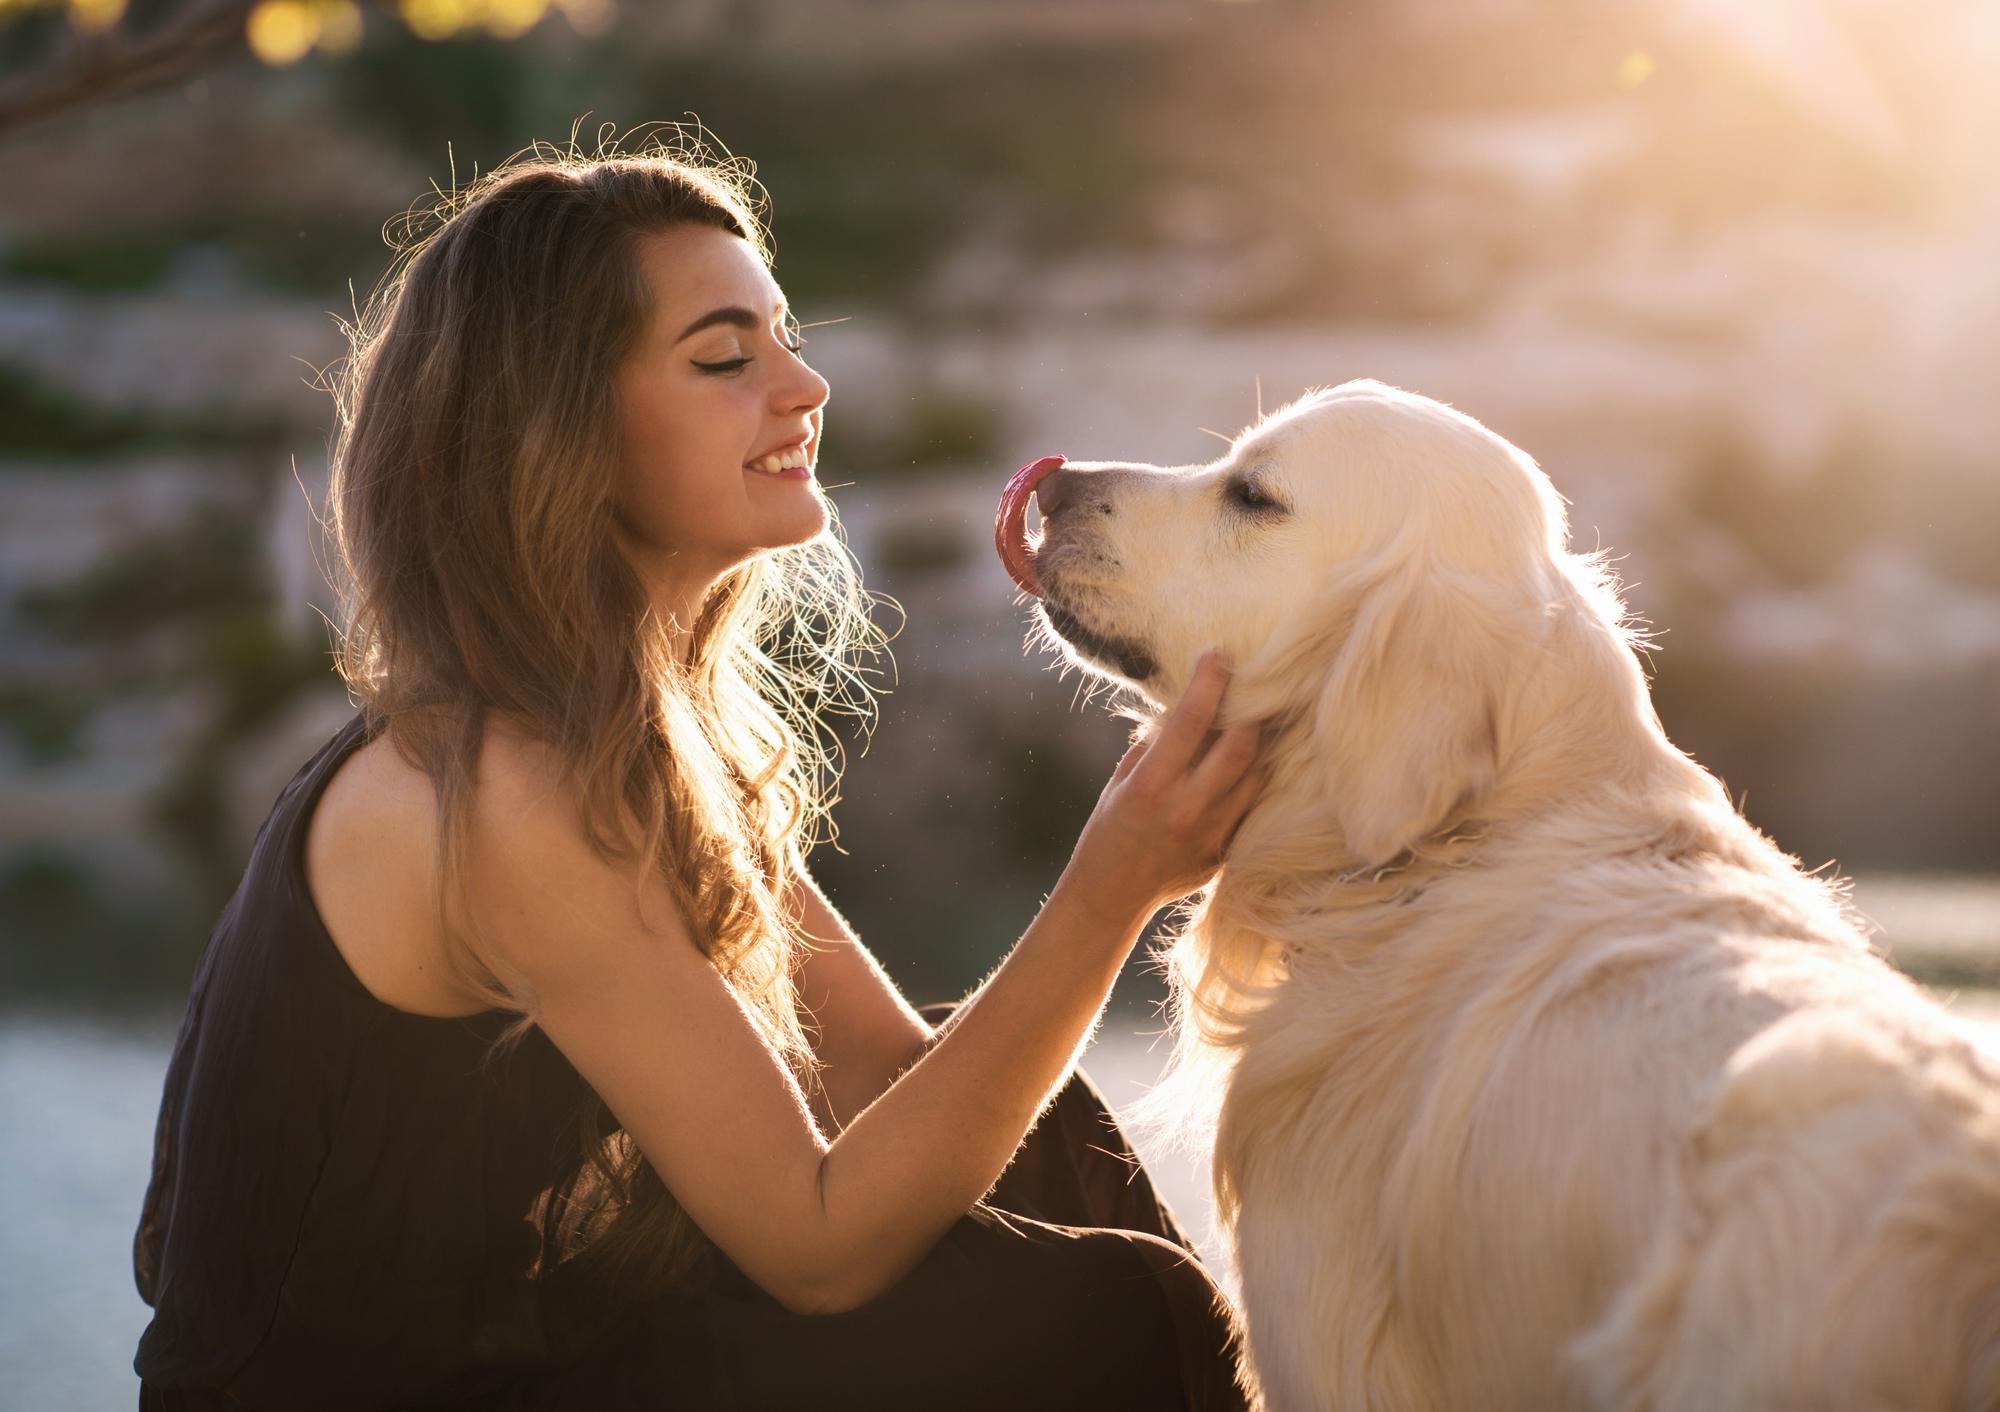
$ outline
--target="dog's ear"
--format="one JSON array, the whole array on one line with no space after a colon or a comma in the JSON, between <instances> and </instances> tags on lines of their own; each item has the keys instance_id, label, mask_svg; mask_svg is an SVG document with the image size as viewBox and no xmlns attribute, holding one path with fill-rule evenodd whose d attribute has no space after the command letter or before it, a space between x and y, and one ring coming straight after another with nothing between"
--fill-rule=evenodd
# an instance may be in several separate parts
<instances>
[{"instance_id":1,"label":"dog's ear","mask_svg":"<svg viewBox=\"0 0 2000 1412\"><path fill-rule=\"evenodd\" d=\"M1356 865L1384 864L1476 802L1492 786L1497 764L1499 699L1510 664L1534 648L1486 586L1430 564L1407 564L1358 591L1348 602L1344 637L1317 703L1313 727L1338 822Z\"/></svg>"}]
</instances>

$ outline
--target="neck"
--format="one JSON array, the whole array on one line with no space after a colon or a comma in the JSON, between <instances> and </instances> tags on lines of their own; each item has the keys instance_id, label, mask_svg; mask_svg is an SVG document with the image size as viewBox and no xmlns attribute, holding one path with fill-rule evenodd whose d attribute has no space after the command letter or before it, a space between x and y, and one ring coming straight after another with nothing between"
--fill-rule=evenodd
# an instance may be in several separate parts
<instances>
[{"instance_id":1,"label":"neck","mask_svg":"<svg viewBox=\"0 0 2000 1412\"><path fill-rule=\"evenodd\" d=\"M1290 726L1276 744L1273 778L1281 782L1266 792L1238 830L1220 889L1246 922L1280 925L1282 920L1392 900L1440 873L1447 872L1555 810L1588 823L1573 841L1577 860L1600 844L1612 851L1631 845L1633 836L1672 826L1691 810L1704 816L1730 808L1719 783L1665 739L1640 683L1611 678L1594 690L1530 690L1512 701L1491 786L1393 860L1358 860L1346 842L1309 721Z\"/></svg>"},{"instance_id":2,"label":"neck","mask_svg":"<svg viewBox=\"0 0 2000 1412\"><path fill-rule=\"evenodd\" d=\"M709 595L720 581L720 577L674 571L659 561L635 558L631 561L644 586L653 613L657 619L668 627L676 661L689 665L693 648L694 626Z\"/></svg>"},{"instance_id":3,"label":"neck","mask_svg":"<svg viewBox=\"0 0 2000 1412\"><path fill-rule=\"evenodd\" d=\"M671 610L659 607L656 603L656 611L670 627L675 660L685 666L691 665L691 656L693 644L693 633L692 628L693 616L690 610L686 616L674 616L673 612L685 610Z\"/></svg>"}]
</instances>

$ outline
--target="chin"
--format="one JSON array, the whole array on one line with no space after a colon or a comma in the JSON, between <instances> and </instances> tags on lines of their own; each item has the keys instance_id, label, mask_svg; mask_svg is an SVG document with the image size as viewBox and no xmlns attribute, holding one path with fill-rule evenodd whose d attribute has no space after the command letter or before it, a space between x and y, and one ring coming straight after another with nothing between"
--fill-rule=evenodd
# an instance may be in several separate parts
<instances>
[{"instance_id":1,"label":"chin","mask_svg":"<svg viewBox=\"0 0 2000 1412\"><path fill-rule=\"evenodd\" d=\"M773 550L795 547L809 542L825 531L830 523L829 509L822 495L815 489L809 494L801 497L803 502L794 513L788 514L780 521L775 515L770 539L765 548Z\"/></svg>"},{"instance_id":2,"label":"chin","mask_svg":"<svg viewBox=\"0 0 2000 1412\"><path fill-rule=\"evenodd\" d=\"M813 509L809 519L810 527L800 538L798 542L803 543L820 535L830 527L831 517L827 503L816 490L813 496Z\"/></svg>"},{"instance_id":3,"label":"chin","mask_svg":"<svg viewBox=\"0 0 2000 1412\"><path fill-rule=\"evenodd\" d=\"M1039 604L1042 619L1050 631L1092 670L1121 679L1144 690L1160 676L1158 660L1146 645L1132 638L1104 631L1089 624L1058 599L1046 596Z\"/></svg>"}]
</instances>

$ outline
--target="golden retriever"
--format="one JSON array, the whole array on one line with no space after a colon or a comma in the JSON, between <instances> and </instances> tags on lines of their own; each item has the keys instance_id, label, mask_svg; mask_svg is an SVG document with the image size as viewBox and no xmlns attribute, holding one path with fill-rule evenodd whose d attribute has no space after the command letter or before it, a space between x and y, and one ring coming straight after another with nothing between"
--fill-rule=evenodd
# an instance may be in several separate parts
<instances>
[{"instance_id":1,"label":"golden retriever","mask_svg":"<svg viewBox=\"0 0 2000 1412\"><path fill-rule=\"evenodd\" d=\"M1140 721L1177 696L1200 649L1219 644L1236 662L1223 720L1258 718L1275 730L1273 781L1169 949L1175 1056L1146 1113L1211 1148L1219 1220L1238 1268L1252 1390L1272 1410L1591 1409L1641 1412L1812 1409L2000 1410L2000 1063L1958 1022L1872 953L1838 885L1810 875L1738 814L1720 783L1663 735L1615 582L1600 556L1569 552L1563 501L1530 457L1465 414L1365 380L1311 393L1250 428L1213 464L1175 468L1046 460L1016 476L997 527L1003 557L1063 649L1088 669L1136 690ZM1044 536L1028 544L1024 501L1040 500Z\"/></svg>"}]
</instances>

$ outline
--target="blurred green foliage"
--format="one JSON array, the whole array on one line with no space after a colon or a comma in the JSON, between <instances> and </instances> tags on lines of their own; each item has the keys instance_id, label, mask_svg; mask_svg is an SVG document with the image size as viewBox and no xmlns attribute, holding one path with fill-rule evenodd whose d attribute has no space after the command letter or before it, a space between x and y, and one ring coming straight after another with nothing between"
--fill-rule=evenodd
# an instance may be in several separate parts
<instances>
[{"instance_id":1,"label":"blurred green foliage","mask_svg":"<svg viewBox=\"0 0 2000 1412\"><path fill-rule=\"evenodd\" d=\"M283 417L223 407L171 412L105 407L60 389L26 368L0 361L0 457L100 457L105 452L179 448L200 449L282 444L293 429Z\"/></svg>"},{"instance_id":2,"label":"blurred green foliage","mask_svg":"<svg viewBox=\"0 0 2000 1412\"><path fill-rule=\"evenodd\" d=\"M880 448L880 463L885 470L904 463L915 467L940 462L983 464L999 453L1002 429L999 411L989 399L941 391L913 395L904 416Z\"/></svg>"},{"instance_id":3,"label":"blurred green foliage","mask_svg":"<svg viewBox=\"0 0 2000 1412\"><path fill-rule=\"evenodd\" d=\"M900 304L931 263L1002 194L1029 245L1070 250L1131 237L1140 218L1128 198L1164 170L1143 126L1160 52L1145 42L1100 47L1037 45L860 67L759 54L751 46L658 53L637 52L615 32L557 54L483 38L431 45L404 33L387 32L333 69L330 78L345 116L433 168L448 132L462 182L508 153L563 132L589 110L579 143L588 148L596 120L624 126L674 117L699 120L734 151L752 156L775 201L772 219L780 276L802 305L847 297ZM1023 101L1020 95L1062 93L1062 102Z\"/></svg>"},{"instance_id":4,"label":"blurred green foliage","mask_svg":"<svg viewBox=\"0 0 2000 1412\"><path fill-rule=\"evenodd\" d=\"M74 758L80 753L80 735L92 705L90 699L76 690L33 688L11 685L0 689L0 730L4 730L33 765L48 765Z\"/></svg>"},{"instance_id":5,"label":"blurred green foliage","mask_svg":"<svg viewBox=\"0 0 2000 1412\"><path fill-rule=\"evenodd\" d=\"M19 280L53 282L90 294L134 294L158 289L168 282L178 258L189 249L206 248L217 253L236 275L255 288L325 299L333 299L351 277L360 291L370 286L392 256L376 223L335 212L315 212L308 218L260 207L251 191L219 208L153 228L65 233L59 236L18 238L5 248L0 271Z\"/></svg>"},{"instance_id":6,"label":"blurred green foliage","mask_svg":"<svg viewBox=\"0 0 2000 1412\"><path fill-rule=\"evenodd\" d=\"M55 281L91 293L126 293L145 290L158 284L165 276L181 243L180 238L147 231L70 233L60 239L24 239L8 245L0 266L8 276L19 279Z\"/></svg>"},{"instance_id":7,"label":"blurred green foliage","mask_svg":"<svg viewBox=\"0 0 2000 1412\"><path fill-rule=\"evenodd\" d=\"M184 996L213 910L178 896L138 895L61 850L33 846L0 863L0 912L9 922L0 932L0 996L11 1002L57 1002L101 1010L108 1007L146 1008L163 998Z\"/></svg>"},{"instance_id":8,"label":"blurred green foliage","mask_svg":"<svg viewBox=\"0 0 2000 1412\"><path fill-rule=\"evenodd\" d=\"M233 888L243 866L239 841L231 837L223 781L228 777L223 758L235 744L266 725L303 691L326 686L331 670L327 652L282 630L265 599L247 598L200 621L185 672L217 693L216 707L198 741L176 764L151 804L151 814L163 837L172 839L208 905L219 908Z\"/></svg>"},{"instance_id":9,"label":"blurred green foliage","mask_svg":"<svg viewBox=\"0 0 2000 1412\"><path fill-rule=\"evenodd\" d=\"M131 668L117 667L87 702L72 691L12 687L0 699L0 720L32 759L47 765L68 757L91 704L101 704L109 691L146 695L197 683L213 696L213 708L195 746L175 767L153 810L162 833L188 863L202 902L219 908L240 872L221 793L222 757L232 744L261 727L303 690L326 685L331 671L326 649L283 629L276 615L256 521L227 506L205 504L173 528L146 535L59 583L30 589L15 600L16 617L29 629L72 644L89 643L116 649L165 640L168 652L126 652Z\"/></svg>"},{"instance_id":10,"label":"blurred green foliage","mask_svg":"<svg viewBox=\"0 0 2000 1412\"><path fill-rule=\"evenodd\" d=\"M897 417L871 423L840 423L829 431L827 455L840 476L852 475L863 482L921 476L945 465L989 466L999 454L1005 430L999 409L987 398L940 389L921 389L909 395Z\"/></svg>"},{"instance_id":11,"label":"blurred green foliage","mask_svg":"<svg viewBox=\"0 0 2000 1412\"><path fill-rule=\"evenodd\" d=\"M995 776L1001 823L1000 839L1020 862L1027 876L1052 878L1068 860L1076 838L1094 807L1102 781L1094 781L1052 744L1011 735L996 743L997 766Z\"/></svg>"},{"instance_id":12,"label":"blurred green foliage","mask_svg":"<svg viewBox=\"0 0 2000 1412\"><path fill-rule=\"evenodd\" d=\"M903 524L891 527L878 536L870 568L885 572L893 580L904 575L923 574L954 568L967 562L976 551L973 542L960 526L927 522L920 524Z\"/></svg>"},{"instance_id":13,"label":"blurred green foliage","mask_svg":"<svg viewBox=\"0 0 2000 1412\"><path fill-rule=\"evenodd\" d=\"M184 524L145 536L117 552L85 566L78 574L56 585L28 589L17 601L17 615L31 626L58 638L96 642L123 642L154 631L235 612L245 603L261 603L268 595L257 527L224 507L207 505L199 507Z\"/></svg>"}]
</instances>

